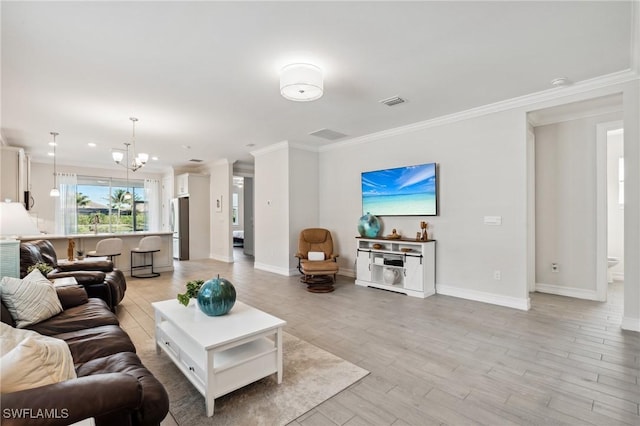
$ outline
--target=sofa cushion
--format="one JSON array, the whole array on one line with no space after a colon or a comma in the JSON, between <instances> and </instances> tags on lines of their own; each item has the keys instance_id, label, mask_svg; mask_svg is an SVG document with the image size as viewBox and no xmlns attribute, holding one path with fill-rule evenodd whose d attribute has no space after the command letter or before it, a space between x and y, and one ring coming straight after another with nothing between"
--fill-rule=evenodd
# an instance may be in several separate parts
<instances>
[{"instance_id":1,"label":"sofa cushion","mask_svg":"<svg viewBox=\"0 0 640 426\"><path fill-rule=\"evenodd\" d=\"M89 298L87 303L74 307L65 310L59 314L47 320L28 326L28 328L44 335L53 335L105 325L118 325L119 322L115 314L111 312L103 300L95 298Z\"/></svg>"},{"instance_id":2,"label":"sofa cushion","mask_svg":"<svg viewBox=\"0 0 640 426\"><path fill-rule=\"evenodd\" d=\"M47 336L43 336L33 331L17 329L6 324L0 323L2 337L0 369L0 392L4 393L21 391L76 378L72 356L67 344L62 340Z\"/></svg>"},{"instance_id":3,"label":"sofa cushion","mask_svg":"<svg viewBox=\"0 0 640 426\"><path fill-rule=\"evenodd\" d=\"M54 335L53 337L65 341L69 347L75 364L81 364L99 358L122 352L135 352L136 350L134 345L126 332L118 326L114 325L101 326Z\"/></svg>"},{"instance_id":4,"label":"sofa cushion","mask_svg":"<svg viewBox=\"0 0 640 426\"><path fill-rule=\"evenodd\" d=\"M3 302L9 310L18 328L23 328L29 325L38 323L51 317L63 311L62 306L55 290L51 282L46 279L38 269L35 269L22 279L10 277L3 277L0 283L0 296Z\"/></svg>"},{"instance_id":5,"label":"sofa cushion","mask_svg":"<svg viewBox=\"0 0 640 426\"><path fill-rule=\"evenodd\" d=\"M125 373L136 377L142 387L144 396L142 404L138 409L143 419L143 423L148 425L159 424L164 418L168 410L169 404L168 396L164 387L153 375L148 369L144 367L136 354L129 352L124 352L101 358L95 359L77 367L76 373L80 377L108 373Z\"/></svg>"}]
</instances>

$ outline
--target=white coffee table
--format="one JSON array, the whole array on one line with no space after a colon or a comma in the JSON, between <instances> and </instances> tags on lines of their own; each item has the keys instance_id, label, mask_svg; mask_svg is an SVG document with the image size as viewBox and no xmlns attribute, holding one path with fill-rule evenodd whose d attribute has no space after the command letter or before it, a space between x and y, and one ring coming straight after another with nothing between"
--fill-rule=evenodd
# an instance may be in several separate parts
<instances>
[{"instance_id":1,"label":"white coffee table","mask_svg":"<svg viewBox=\"0 0 640 426\"><path fill-rule=\"evenodd\" d=\"M269 375L277 372L277 384L282 382L283 369L282 326L287 325L285 321L238 301L227 315L216 317L210 317L201 312L193 299L187 308L174 299L152 303L155 311L155 336L157 353L164 351L205 398L207 416L212 416L214 412L214 399Z\"/></svg>"}]
</instances>

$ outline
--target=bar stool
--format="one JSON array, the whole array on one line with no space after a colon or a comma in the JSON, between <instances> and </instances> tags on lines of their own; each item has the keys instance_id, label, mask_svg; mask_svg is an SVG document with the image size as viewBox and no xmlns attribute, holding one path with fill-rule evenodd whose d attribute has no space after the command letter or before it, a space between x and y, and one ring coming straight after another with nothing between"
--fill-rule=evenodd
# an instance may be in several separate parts
<instances>
[{"instance_id":1,"label":"bar stool","mask_svg":"<svg viewBox=\"0 0 640 426\"><path fill-rule=\"evenodd\" d=\"M111 261L115 263L114 257L121 255L123 244L122 239L118 238L109 238L98 241L96 245L96 249L92 251L87 252L86 257L109 257Z\"/></svg>"},{"instance_id":2,"label":"bar stool","mask_svg":"<svg viewBox=\"0 0 640 426\"><path fill-rule=\"evenodd\" d=\"M161 249L161 238L158 236L148 236L142 238L139 243L138 247L132 249L130 255L131 277L142 278L151 278L159 276L161 274L156 272L153 270L154 265L153 260L155 252L159 252ZM143 254L143 264L139 265L134 265L134 254ZM152 269L150 273L138 275L134 275L134 270L141 269L146 269L148 268ZM150 254L150 263L147 263L147 254Z\"/></svg>"}]
</instances>

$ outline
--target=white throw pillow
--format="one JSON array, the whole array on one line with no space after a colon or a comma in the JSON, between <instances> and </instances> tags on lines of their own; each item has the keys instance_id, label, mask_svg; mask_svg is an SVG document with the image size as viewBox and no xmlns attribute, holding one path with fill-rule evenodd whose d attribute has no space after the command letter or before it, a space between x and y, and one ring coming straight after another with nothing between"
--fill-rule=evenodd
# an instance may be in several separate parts
<instances>
[{"instance_id":1,"label":"white throw pillow","mask_svg":"<svg viewBox=\"0 0 640 426\"><path fill-rule=\"evenodd\" d=\"M76 374L71 353L66 342L60 339L41 335L33 331L16 329L4 323L0 323L1 336L0 383L0 392L5 393L34 388L76 378Z\"/></svg>"},{"instance_id":2,"label":"white throw pillow","mask_svg":"<svg viewBox=\"0 0 640 426\"><path fill-rule=\"evenodd\" d=\"M7 307L18 328L23 328L29 325L43 321L63 311L62 306L52 283L44 277L38 269L35 269L23 279L19 279L10 277L3 277L0 283L0 297Z\"/></svg>"},{"instance_id":3,"label":"white throw pillow","mask_svg":"<svg viewBox=\"0 0 640 426\"><path fill-rule=\"evenodd\" d=\"M309 252L308 253L308 260L313 261L320 261L325 260L325 253L323 252L315 252L311 251Z\"/></svg>"}]
</instances>

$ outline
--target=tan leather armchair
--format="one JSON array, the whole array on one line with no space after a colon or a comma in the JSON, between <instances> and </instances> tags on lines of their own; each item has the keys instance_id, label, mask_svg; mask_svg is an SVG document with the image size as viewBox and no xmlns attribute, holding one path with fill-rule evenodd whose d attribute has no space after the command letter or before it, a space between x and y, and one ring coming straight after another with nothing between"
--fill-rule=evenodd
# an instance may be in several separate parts
<instances>
[{"instance_id":1,"label":"tan leather armchair","mask_svg":"<svg viewBox=\"0 0 640 426\"><path fill-rule=\"evenodd\" d=\"M333 284L335 283L337 273L339 269L336 259L339 255L334 252L332 236L329 230L322 228L309 228L301 231L299 238L298 251L295 256L298 260L298 269L303 275L301 281L307 284L307 289L312 292L330 292L334 290Z\"/></svg>"}]
</instances>

